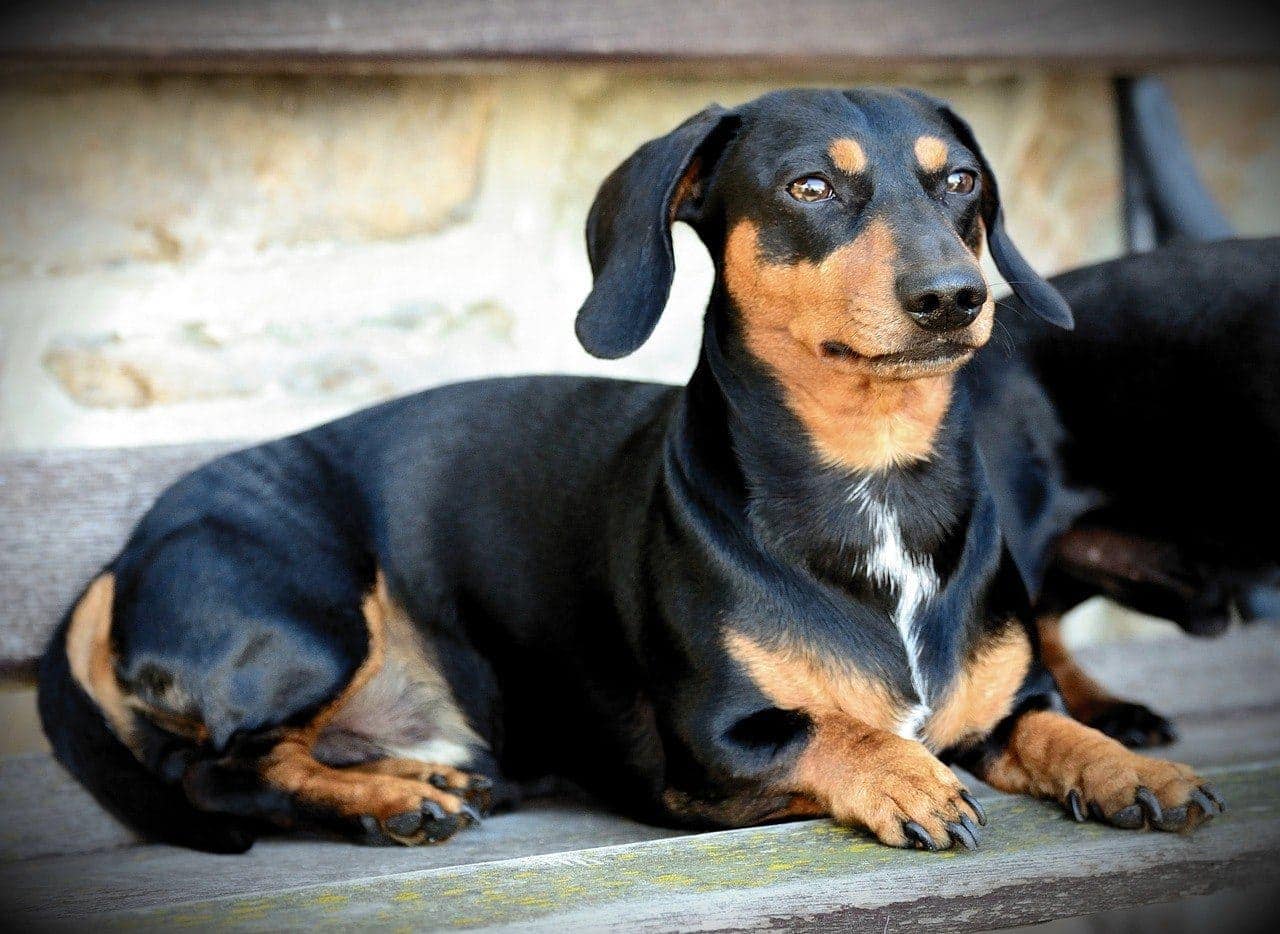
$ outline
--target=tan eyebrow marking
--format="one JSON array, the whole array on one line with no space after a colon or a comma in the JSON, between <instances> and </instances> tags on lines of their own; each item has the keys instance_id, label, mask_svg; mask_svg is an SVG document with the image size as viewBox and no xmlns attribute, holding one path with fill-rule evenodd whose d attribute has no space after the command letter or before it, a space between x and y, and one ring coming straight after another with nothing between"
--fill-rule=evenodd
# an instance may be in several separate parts
<instances>
[{"instance_id":1,"label":"tan eyebrow marking","mask_svg":"<svg viewBox=\"0 0 1280 934\"><path fill-rule=\"evenodd\" d=\"M949 148L943 140L934 136L925 135L917 138L914 145L914 151L917 161L924 170L931 172L940 171L946 164L949 152Z\"/></svg>"},{"instance_id":2,"label":"tan eyebrow marking","mask_svg":"<svg viewBox=\"0 0 1280 934\"><path fill-rule=\"evenodd\" d=\"M866 155L859 143L849 138L840 138L833 141L828 148L828 154L837 168L850 175L856 174L864 169L867 163Z\"/></svg>"}]
</instances>

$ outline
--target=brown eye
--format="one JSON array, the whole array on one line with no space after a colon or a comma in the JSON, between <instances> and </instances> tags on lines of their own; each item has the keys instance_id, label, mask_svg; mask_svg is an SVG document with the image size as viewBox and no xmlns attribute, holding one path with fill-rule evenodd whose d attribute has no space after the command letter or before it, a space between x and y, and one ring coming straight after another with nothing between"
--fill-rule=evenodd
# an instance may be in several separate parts
<instances>
[{"instance_id":1,"label":"brown eye","mask_svg":"<svg viewBox=\"0 0 1280 934\"><path fill-rule=\"evenodd\" d=\"M957 194L970 194L976 186L976 177L974 173L967 170L958 170L949 174L946 179L946 192Z\"/></svg>"},{"instance_id":2,"label":"brown eye","mask_svg":"<svg viewBox=\"0 0 1280 934\"><path fill-rule=\"evenodd\" d=\"M787 190L794 199L804 202L818 202L827 200L834 196L831 184L825 179L819 176L806 176L790 183Z\"/></svg>"}]
</instances>

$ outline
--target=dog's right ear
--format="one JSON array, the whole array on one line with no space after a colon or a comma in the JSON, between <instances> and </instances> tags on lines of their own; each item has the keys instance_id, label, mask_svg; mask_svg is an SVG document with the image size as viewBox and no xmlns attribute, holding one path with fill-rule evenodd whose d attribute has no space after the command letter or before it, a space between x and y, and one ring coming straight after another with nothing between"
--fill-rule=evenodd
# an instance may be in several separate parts
<instances>
[{"instance_id":1,"label":"dog's right ear","mask_svg":"<svg viewBox=\"0 0 1280 934\"><path fill-rule=\"evenodd\" d=\"M590 210L586 227L587 250L594 278L593 288L578 312L575 329L582 346L595 357L618 359L637 350L653 332L667 302L674 275L674 258L670 228L674 221L688 217L703 195L708 174L739 120L733 113L713 104L664 136L645 143L603 182Z\"/></svg>"}]
</instances>

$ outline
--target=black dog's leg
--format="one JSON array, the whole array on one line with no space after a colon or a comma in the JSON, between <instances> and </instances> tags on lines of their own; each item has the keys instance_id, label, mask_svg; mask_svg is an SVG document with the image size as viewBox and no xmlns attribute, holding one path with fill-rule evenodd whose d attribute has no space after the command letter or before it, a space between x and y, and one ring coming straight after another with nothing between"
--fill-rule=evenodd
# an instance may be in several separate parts
<instances>
[{"instance_id":1,"label":"black dog's leg","mask_svg":"<svg viewBox=\"0 0 1280 934\"><path fill-rule=\"evenodd\" d=\"M1082 669L1062 641L1059 615L1054 614L1041 617L1038 621L1042 658L1058 685L1066 707L1073 717L1132 748L1147 748L1168 745L1176 740L1177 734L1173 724L1167 719L1144 705L1117 697Z\"/></svg>"}]
</instances>

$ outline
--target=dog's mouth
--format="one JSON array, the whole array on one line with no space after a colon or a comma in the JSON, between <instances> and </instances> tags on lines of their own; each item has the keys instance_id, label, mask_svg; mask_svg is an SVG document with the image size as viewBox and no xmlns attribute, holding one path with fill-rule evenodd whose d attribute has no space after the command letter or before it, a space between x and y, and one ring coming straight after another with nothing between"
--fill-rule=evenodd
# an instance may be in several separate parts
<instances>
[{"instance_id":1,"label":"dog's mouth","mask_svg":"<svg viewBox=\"0 0 1280 934\"><path fill-rule=\"evenodd\" d=\"M820 350L823 357L835 361L856 364L887 376L912 377L953 370L969 360L978 348L974 345L953 340L940 339L933 342L889 353L869 355L861 354L842 341L830 340L822 342Z\"/></svg>"}]
</instances>

